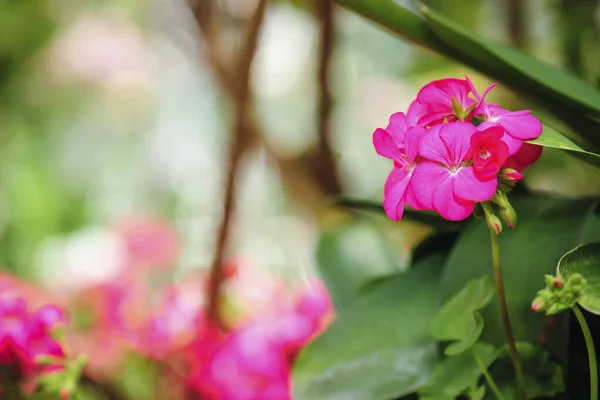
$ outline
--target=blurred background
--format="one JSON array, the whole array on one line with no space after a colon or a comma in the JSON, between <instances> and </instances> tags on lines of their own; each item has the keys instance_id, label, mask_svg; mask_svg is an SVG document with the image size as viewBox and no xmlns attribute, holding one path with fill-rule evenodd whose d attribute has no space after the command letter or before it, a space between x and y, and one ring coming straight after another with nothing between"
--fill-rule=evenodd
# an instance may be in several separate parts
<instances>
[{"instance_id":1,"label":"blurred background","mask_svg":"<svg viewBox=\"0 0 600 400\"><path fill-rule=\"evenodd\" d=\"M45 287L52 296L71 301L78 293L111 282L144 282L153 300L153 288L207 274L212 265L228 264L236 278L225 289L239 297L253 314L268 313L273 306L273 286L308 287L318 278L317 265L329 245L353 260L372 260L378 234L389 238L393 269L403 269L409 249L426 231L412 223L392 224L376 213L359 217L334 205L336 195L381 202L383 186L391 165L372 150L371 135L376 127L385 127L390 113L405 111L421 86L431 80L468 74L482 90L492 82L487 78L406 43L336 5L324 0L269 0L262 21L255 21L259 0L91 0L73 3L55 0L0 0L0 265L9 272ZM600 2L596 0L430 0L424 2L479 35L510 43L596 83L600 77ZM558 151L545 150L541 160L528 171L526 185L531 189L577 195L598 193L599 182L591 167ZM508 109L523 107L523 99L499 87L493 94ZM374 270L348 272L376 277L394 271ZM206 301L190 295L184 301L198 307ZM246 91L244 86L249 55L253 55ZM338 227L345 226L343 237L329 240ZM252 28L261 27L254 47ZM139 266L148 272L140 281Z\"/></svg>"}]
</instances>

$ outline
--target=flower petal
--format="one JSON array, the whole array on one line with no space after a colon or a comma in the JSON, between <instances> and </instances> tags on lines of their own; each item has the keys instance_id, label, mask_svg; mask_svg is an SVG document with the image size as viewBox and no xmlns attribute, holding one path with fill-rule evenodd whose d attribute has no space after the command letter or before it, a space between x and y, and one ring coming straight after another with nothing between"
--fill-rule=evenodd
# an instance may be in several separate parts
<instances>
[{"instance_id":1,"label":"flower petal","mask_svg":"<svg viewBox=\"0 0 600 400\"><path fill-rule=\"evenodd\" d=\"M446 158L450 161L446 165L453 167L461 164L464 160L471 146L471 138L473 134L477 132L477 128L472 124L464 122L456 122L443 125L439 135L446 149Z\"/></svg>"},{"instance_id":2,"label":"flower petal","mask_svg":"<svg viewBox=\"0 0 600 400\"><path fill-rule=\"evenodd\" d=\"M474 208L474 203L470 202L460 201L456 199L453 193L453 182L456 178L456 176L447 174L444 180L437 182L433 195L433 202L435 209L440 215L446 219L454 221L462 220L468 217L472 212Z\"/></svg>"},{"instance_id":3,"label":"flower petal","mask_svg":"<svg viewBox=\"0 0 600 400\"><path fill-rule=\"evenodd\" d=\"M406 204L410 207L415 210L425 210L426 208L419 202L412 186L412 179L411 182L408 186L405 193L405 198ZM432 207L431 210L433 210Z\"/></svg>"},{"instance_id":4,"label":"flower petal","mask_svg":"<svg viewBox=\"0 0 600 400\"><path fill-rule=\"evenodd\" d=\"M389 119L389 123L385 130L389 133L396 144L398 148L403 148L405 140L405 133L408 128L407 119L404 113L398 112L391 115Z\"/></svg>"},{"instance_id":5,"label":"flower petal","mask_svg":"<svg viewBox=\"0 0 600 400\"><path fill-rule=\"evenodd\" d=\"M390 173L386 181L384 188L384 199L383 206L386 213L391 220L400 220L402 216L404 208L404 198L407 187L411 179L411 173L407 172L404 168L395 167Z\"/></svg>"},{"instance_id":6,"label":"flower petal","mask_svg":"<svg viewBox=\"0 0 600 400\"><path fill-rule=\"evenodd\" d=\"M435 188L438 183L445 180L450 175L450 171L442 166L434 162L424 161L417 165L413 171L411 183L411 188L415 196L416 201L425 209L433 210L433 193Z\"/></svg>"},{"instance_id":7,"label":"flower petal","mask_svg":"<svg viewBox=\"0 0 600 400\"><path fill-rule=\"evenodd\" d=\"M497 122L512 136L517 139L526 140L537 138L541 134L543 127L540 121L535 117L528 113L520 112L510 112L505 114L498 118Z\"/></svg>"},{"instance_id":8,"label":"flower petal","mask_svg":"<svg viewBox=\"0 0 600 400\"><path fill-rule=\"evenodd\" d=\"M460 168L454 176L453 187L453 194L457 197L463 200L477 202L489 201L495 193L498 185L498 179L494 176L490 180L484 181L479 180L475 175L473 167L469 166Z\"/></svg>"},{"instance_id":9,"label":"flower petal","mask_svg":"<svg viewBox=\"0 0 600 400\"><path fill-rule=\"evenodd\" d=\"M418 126L410 128L406 131L405 138L405 152L407 156L410 163L413 163L418 154L418 148L420 139L421 140L422 136L427 134L427 130L422 127Z\"/></svg>"},{"instance_id":10,"label":"flower petal","mask_svg":"<svg viewBox=\"0 0 600 400\"><path fill-rule=\"evenodd\" d=\"M391 136L388 132L380 128L378 128L373 134L373 144L377 153L382 156L386 158L391 159L400 163L404 162L400 150Z\"/></svg>"}]
</instances>

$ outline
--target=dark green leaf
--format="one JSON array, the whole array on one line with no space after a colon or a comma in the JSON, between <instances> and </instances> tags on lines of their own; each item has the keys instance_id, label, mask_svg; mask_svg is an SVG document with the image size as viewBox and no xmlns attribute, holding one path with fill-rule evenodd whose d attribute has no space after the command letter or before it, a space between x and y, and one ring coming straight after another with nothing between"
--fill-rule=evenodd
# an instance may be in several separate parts
<instances>
[{"instance_id":1,"label":"dark green leaf","mask_svg":"<svg viewBox=\"0 0 600 400\"><path fill-rule=\"evenodd\" d=\"M485 343L476 343L470 350L459 355L447 358L436 366L427 383L419 389L419 394L425 398L429 398L446 397L454 399L472 387L476 385L482 373L482 371L475 358L475 354L486 368L490 366L501 354L501 349Z\"/></svg>"},{"instance_id":2,"label":"dark green leaf","mask_svg":"<svg viewBox=\"0 0 600 400\"><path fill-rule=\"evenodd\" d=\"M449 221L443 218L434 212L428 211L417 211L406 208L403 215L403 220L406 220L419 223L440 229L450 231L457 231L464 222L459 222ZM336 204L347 207L356 209L367 210L385 214L381 203L377 202L342 197L342 198L337 199Z\"/></svg>"},{"instance_id":3,"label":"dark green leaf","mask_svg":"<svg viewBox=\"0 0 600 400\"><path fill-rule=\"evenodd\" d=\"M350 222L331 229L323 233L317 248L317 264L322 277L329 291L337 311L342 312L344 308L354 301L361 287L366 283L379 277L388 276L400 271L399 266L391 249L382 235L373 224L363 221L361 222Z\"/></svg>"},{"instance_id":4,"label":"dark green leaf","mask_svg":"<svg viewBox=\"0 0 600 400\"><path fill-rule=\"evenodd\" d=\"M470 280L465 287L444 304L433 320L431 326L432 335L437 339L443 341L456 341L445 348L445 354L449 356L456 355L463 352L471 347L478 339L484 327L484 322L480 312L491 300L495 292L494 286L489 276L482 277L484 278Z\"/></svg>"},{"instance_id":5,"label":"dark green leaf","mask_svg":"<svg viewBox=\"0 0 600 400\"><path fill-rule=\"evenodd\" d=\"M579 246L568 252L560 259L557 269L559 276L566 280L573 274L577 273L587 280L587 285L578 303L585 309L594 314L600 315L600 242L596 242Z\"/></svg>"},{"instance_id":6,"label":"dark green leaf","mask_svg":"<svg viewBox=\"0 0 600 400\"><path fill-rule=\"evenodd\" d=\"M594 86L575 76L512 47L486 39L472 32L467 31L443 16L430 9L422 8L423 13L437 37L449 46L458 50L484 64L487 71L482 72L494 72L499 79L521 86L537 96L550 96L554 101L583 108L592 113L600 116L600 92Z\"/></svg>"},{"instance_id":7,"label":"dark green leaf","mask_svg":"<svg viewBox=\"0 0 600 400\"><path fill-rule=\"evenodd\" d=\"M293 375L294 398L301 400L342 399L386 399L398 397L413 392L426 381L437 360L437 343L430 335L428 327L438 308L436 297L431 295L437 290L438 277L446 255L438 252L422 259L407 272L398 275L363 296L334 322L325 333L304 349L295 365Z\"/></svg>"},{"instance_id":8,"label":"dark green leaf","mask_svg":"<svg viewBox=\"0 0 600 400\"><path fill-rule=\"evenodd\" d=\"M525 384L528 398L531 399L543 397L551 397L564 391L565 387L562 368L556 363L549 358L549 353L540 347L530 343L518 342L517 347L521 363L525 377ZM512 364L506 350L504 357L491 367L490 372L506 400L519 400Z\"/></svg>"}]
</instances>

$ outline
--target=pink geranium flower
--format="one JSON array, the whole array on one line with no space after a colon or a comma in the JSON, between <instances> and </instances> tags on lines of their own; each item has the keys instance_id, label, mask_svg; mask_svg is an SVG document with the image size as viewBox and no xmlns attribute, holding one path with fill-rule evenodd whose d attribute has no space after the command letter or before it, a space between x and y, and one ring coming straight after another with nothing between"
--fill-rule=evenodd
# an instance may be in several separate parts
<instances>
[{"instance_id":1,"label":"pink geranium flower","mask_svg":"<svg viewBox=\"0 0 600 400\"><path fill-rule=\"evenodd\" d=\"M477 178L481 180L488 180L497 175L499 171L506 161L508 157L508 147L501 139L505 132L500 126L493 126L477 132L471 136L471 147L465 159L472 159L474 171Z\"/></svg>"},{"instance_id":2,"label":"pink geranium flower","mask_svg":"<svg viewBox=\"0 0 600 400\"><path fill-rule=\"evenodd\" d=\"M388 177L384 187L384 208L388 217L394 220L400 220L403 214L405 202L414 209L423 209L415 197L410 184L413 171L416 165L416 161L419 137L426 131L421 127L408 127L406 117L402 112L391 115L389 125L385 130L378 128L373 135L373 144L378 154L394 161L394 167Z\"/></svg>"},{"instance_id":3,"label":"pink geranium flower","mask_svg":"<svg viewBox=\"0 0 600 400\"><path fill-rule=\"evenodd\" d=\"M471 137L477 132L477 128L469 123L459 122L433 126L422 137L419 143L419 153L425 160L417 165L413 172L411 184L418 201L426 208L435 210L447 220L461 220L467 218L473 211L475 202L481 202L489 200L494 194L497 188L498 179L494 176L487 180L478 180L473 166L466 165L467 156L471 147Z\"/></svg>"},{"instance_id":4,"label":"pink geranium flower","mask_svg":"<svg viewBox=\"0 0 600 400\"><path fill-rule=\"evenodd\" d=\"M484 128L495 125L501 126L506 132L502 139L507 144L509 151L509 155L514 155L521 148L523 141L537 138L541 134L543 127L540 121L532 115L530 110L522 110L514 112L504 109L495 104L489 104L485 102L485 96L497 85L493 82L480 96L467 76L466 79L470 89L478 100L478 104L474 111L474 115L483 118L485 123L481 125Z\"/></svg>"},{"instance_id":5,"label":"pink geranium flower","mask_svg":"<svg viewBox=\"0 0 600 400\"><path fill-rule=\"evenodd\" d=\"M416 99L409 108L407 113L408 121L412 123L427 127L447 121L451 122L459 120L470 121L472 117L472 110L467 112L476 101L468 97L471 90L469 83L465 80L453 78L448 78L434 81L424 86L419 92ZM464 115L457 115L457 111L463 114ZM459 107L458 111L454 103Z\"/></svg>"}]
</instances>

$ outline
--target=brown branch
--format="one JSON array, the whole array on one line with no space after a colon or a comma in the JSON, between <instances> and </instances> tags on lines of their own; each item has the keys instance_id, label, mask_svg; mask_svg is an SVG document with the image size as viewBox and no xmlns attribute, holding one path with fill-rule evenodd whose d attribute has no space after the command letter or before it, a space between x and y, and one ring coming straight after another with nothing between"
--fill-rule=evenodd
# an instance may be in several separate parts
<instances>
[{"instance_id":1,"label":"brown branch","mask_svg":"<svg viewBox=\"0 0 600 400\"><path fill-rule=\"evenodd\" d=\"M223 216L217 239L216 250L210 272L208 293L207 318L218 327L224 326L220 313L221 288L225 277L223 269L223 262L229 239L237 191L236 186L236 179L239 164L248 144L248 104L250 88L250 76L252 63L257 45L259 35L266 8L266 0L260 0L256 10L249 23L248 30L245 34L245 42L240 53L236 70L238 77L235 84L235 112L236 118L233 130L227 171L225 193L223 203Z\"/></svg>"},{"instance_id":2,"label":"brown branch","mask_svg":"<svg viewBox=\"0 0 600 400\"><path fill-rule=\"evenodd\" d=\"M318 112L317 116L318 120L318 145L316 153L316 160L314 173L323 187L324 191L329 194L338 194L341 190L335 171L335 162L329 141L331 128L331 113L333 104L330 86L332 52L334 47L335 26L334 15L334 5L332 0L315 0L316 8L318 12L320 27L319 60L319 67L317 73L318 86L319 90Z\"/></svg>"}]
</instances>

